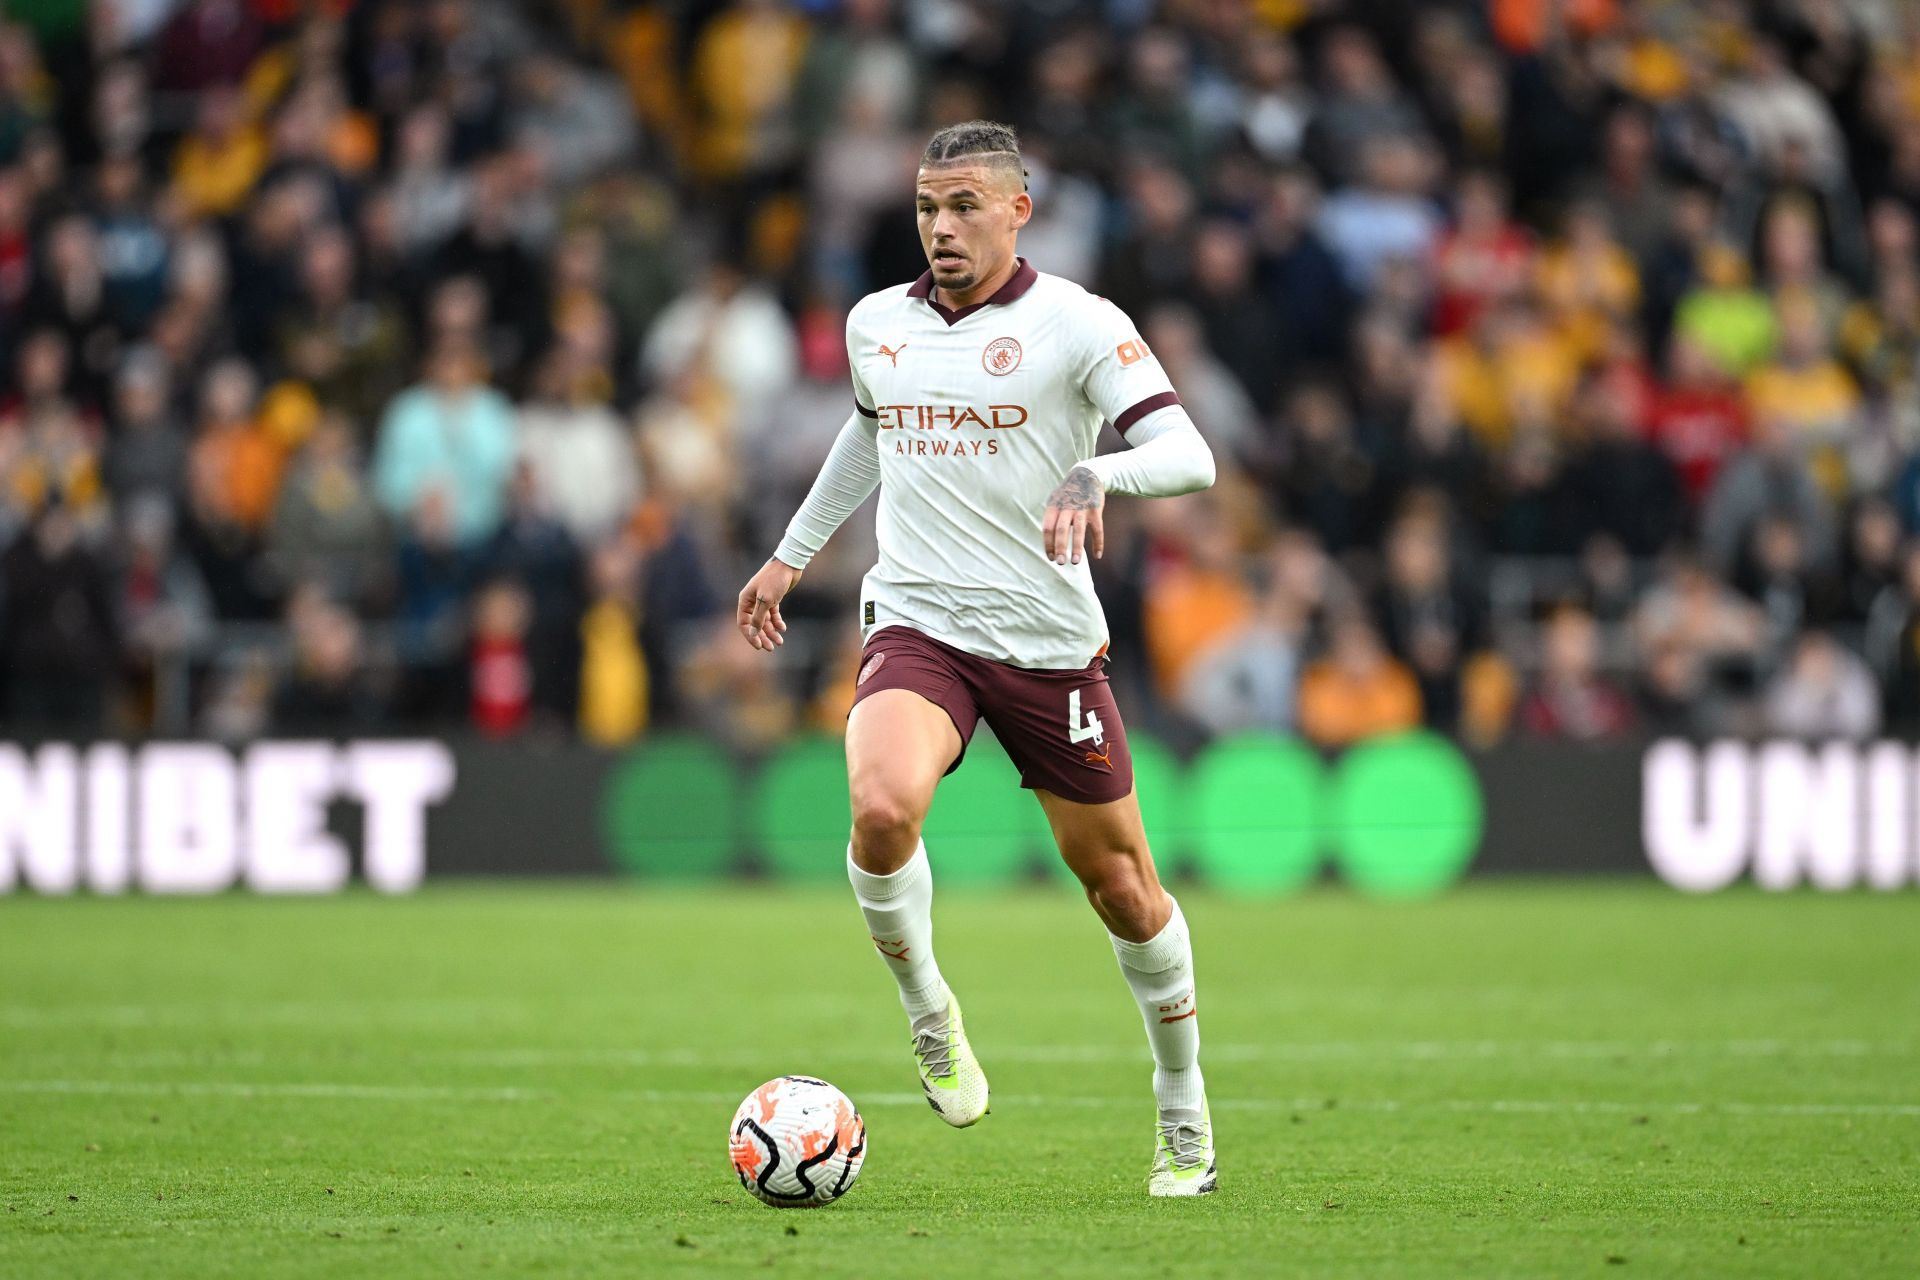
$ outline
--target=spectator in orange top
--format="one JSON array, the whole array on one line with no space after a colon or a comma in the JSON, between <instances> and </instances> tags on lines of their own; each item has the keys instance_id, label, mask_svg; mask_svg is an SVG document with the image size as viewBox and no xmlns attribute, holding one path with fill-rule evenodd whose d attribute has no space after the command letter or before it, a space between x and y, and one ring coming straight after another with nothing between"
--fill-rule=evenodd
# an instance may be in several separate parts
<instances>
[{"instance_id":1,"label":"spectator in orange top","mask_svg":"<svg viewBox=\"0 0 1920 1280\"><path fill-rule=\"evenodd\" d=\"M1461 418L1482 446L1494 450L1504 449L1521 429L1549 424L1572 396L1580 367L1573 348L1526 297L1517 297L1487 310L1470 330L1435 345L1435 373Z\"/></svg>"},{"instance_id":2,"label":"spectator in orange top","mask_svg":"<svg viewBox=\"0 0 1920 1280\"><path fill-rule=\"evenodd\" d=\"M620 746L635 739L647 728L651 702L646 657L642 647L635 578L639 570L638 549L631 539L617 538L603 543L592 555L588 571L592 601L580 620L579 725L584 738L601 746ZM852 701L850 688L845 704L850 711Z\"/></svg>"},{"instance_id":3,"label":"spectator in orange top","mask_svg":"<svg viewBox=\"0 0 1920 1280\"><path fill-rule=\"evenodd\" d=\"M776 167L790 158L791 138L783 138L782 127L810 37L810 27L801 15L775 0L744 0L706 26L695 49L689 84L699 124L694 138L693 166L706 176L723 181L739 180Z\"/></svg>"},{"instance_id":4,"label":"spectator in orange top","mask_svg":"<svg viewBox=\"0 0 1920 1280\"><path fill-rule=\"evenodd\" d=\"M1302 733L1320 747L1342 747L1374 735L1410 730L1421 723L1422 709L1418 684L1409 670L1389 655L1372 624L1361 613L1352 611L1333 623L1328 654L1308 667L1299 691L1299 722Z\"/></svg>"},{"instance_id":5,"label":"spectator in orange top","mask_svg":"<svg viewBox=\"0 0 1920 1280\"><path fill-rule=\"evenodd\" d=\"M1780 348L1776 358L1753 371L1746 380L1747 401L1754 418L1780 422L1810 463L1814 475L1831 498L1843 497L1849 484L1847 451L1859 419L1861 400L1859 390L1848 370L1829 354L1817 306L1808 298L1790 298L1780 306Z\"/></svg>"},{"instance_id":6,"label":"spectator in orange top","mask_svg":"<svg viewBox=\"0 0 1920 1280\"><path fill-rule=\"evenodd\" d=\"M207 487L202 490L218 508L217 514L251 533L258 533L271 517L278 494L284 460L280 450L255 417L257 387L251 368L242 360L229 358L215 365L202 384L202 421L189 463Z\"/></svg>"},{"instance_id":7,"label":"spectator in orange top","mask_svg":"<svg viewBox=\"0 0 1920 1280\"><path fill-rule=\"evenodd\" d=\"M1566 217L1565 238L1548 249L1542 257L1537 275L1540 292L1579 360L1591 359L1601 353L1611 322L1631 317L1640 300L1639 273L1631 256L1614 238L1605 208L1597 203L1585 201L1575 204Z\"/></svg>"},{"instance_id":8,"label":"spectator in orange top","mask_svg":"<svg viewBox=\"0 0 1920 1280\"><path fill-rule=\"evenodd\" d=\"M245 99L237 89L223 86L207 90L198 100L195 130L182 140L173 158L174 189L189 216L223 216L237 212L259 179L269 160L269 148L261 129L247 118Z\"/></svg>"},{"instance_id":9,"label":"spectator in orange top","mask_svg":"<svg viewBox=\"0 0 1920 1280\"><path fill-rule=\"evenodd\" d=\"M1146 648L1157 685L1167 699L1176 698L1194 661L1228 633L1248 623L1254 607L1253 595L1238 568L1239 548L1234 530L1211 500L1170 499L1163 533L1169 543L1169 563L1151 569L1144 595L1143 620Z\"/></svg>"},{"instance_id":10,"label":"spectator in orange top","mask_svg":"<svg viewBox=\"0 0 1920 1280\"><path fill-rule=\"evenodd\" d=\"M1615 26L1620 16L1617 0L1489 0L1489 18L1495 37L1505 48L1515 53L1536 53L1550 42L1564 38L1563 33L1589 38Z\"/></svg>"}]
</instances>

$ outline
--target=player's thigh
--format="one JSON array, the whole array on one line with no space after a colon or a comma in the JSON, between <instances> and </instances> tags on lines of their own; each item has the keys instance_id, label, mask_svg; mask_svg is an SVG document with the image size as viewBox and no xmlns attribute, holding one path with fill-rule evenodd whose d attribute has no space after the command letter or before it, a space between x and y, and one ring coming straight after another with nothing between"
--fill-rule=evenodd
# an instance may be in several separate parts
<instances>
[{"instance_id":1,"label":"player's thigh","mask_svg":"<svg viewBox=\"0 0 1920 1280\"><path fill-rule=\"evenodd\" d=\"M906 688L880 689L858 700L849 717L846 740L850 795L856 827L911 830L915 835L929 808L938 783L965 748L951 712L923 694Z\"/></svg>"},{"instance_id":2,"label":"player's thigh","mask_svg":"<svg viewBox=\"0 0 1920 1280\"><path fill-rule=\"evenodd\" d=\"M855 781L880 779L908 784L930 798L934 788L962 751L963 742L949 711L923 694L906 688L887 688L861 699L852 709L847 727L846 748L850 777Z\"/></svg>"}]
</instances>

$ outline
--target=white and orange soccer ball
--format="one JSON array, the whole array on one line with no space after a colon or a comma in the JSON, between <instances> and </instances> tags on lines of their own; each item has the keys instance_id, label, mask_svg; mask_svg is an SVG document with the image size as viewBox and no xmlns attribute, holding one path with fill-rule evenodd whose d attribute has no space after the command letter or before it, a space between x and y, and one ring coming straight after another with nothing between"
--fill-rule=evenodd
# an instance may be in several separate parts
<instances>
[{"instance_id":1,"label":"white and orange soccer ball","mask_svg":"<svg viewBox=\"0 0 1920 1280\"><path fill-rule=\"evenodd\" d=\"M736 1112L729 1129L729 1155L742 1186L765 1203L778 1207L810 1207L829 1203L844 1194L856 1180L866 1151L866 1125L846 1095L829 1083L812 1077L789 1075L770 1080L749 1094Z\"/></svg>"}]
</instances>

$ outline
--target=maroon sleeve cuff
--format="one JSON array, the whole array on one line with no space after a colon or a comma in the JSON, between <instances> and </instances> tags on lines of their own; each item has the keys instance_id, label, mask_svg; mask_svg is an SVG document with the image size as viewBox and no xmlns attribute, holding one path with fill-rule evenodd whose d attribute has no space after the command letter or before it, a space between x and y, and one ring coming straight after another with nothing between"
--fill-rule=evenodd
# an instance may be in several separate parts
<instances>
[{"instance_id":1,"label":"maroon sleeve cuff","mask_svg":"<svg viewBox=\"0 0 1920 1280\"><path fill-rule=\"evenodd\" d=\"M1149 414L1163 408L1180 405L1178 394L1170 390L1146 398L1127 409L1115 419L1114 426L1117 431L1123 434L1140 419Z\"/></svg>"},{"instance_id":2,"label":"maroon sleeve cuff","mask_svg":"<svg viewBox=\"0 0 1920 1280\"><path fill-rule=\"evenodd\" d=\"M869 408L863 405L856 399L855 406L858 413L869 419L877 419L877 411Z\"/></svg>"}]
</instances>

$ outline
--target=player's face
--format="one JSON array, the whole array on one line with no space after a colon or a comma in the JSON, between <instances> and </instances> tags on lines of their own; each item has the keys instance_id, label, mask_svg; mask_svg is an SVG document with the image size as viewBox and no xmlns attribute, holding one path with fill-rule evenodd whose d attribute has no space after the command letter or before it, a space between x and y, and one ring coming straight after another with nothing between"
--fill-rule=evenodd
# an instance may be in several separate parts
<instances>
[{"instance_id":1,"label":"player's face","mask_svg":"<svg viewBox=\"0 0 1920 1280\"><path fill-rule=\"evenodd\" d=\"M1002 168L963 164L920 170L916 198L919 234L937 286L948 293L964 293L982 281L990 279L1013 259L1017 231L1029 218L1032 204L1018 177Z\"/></svg>"}]
</instances>

